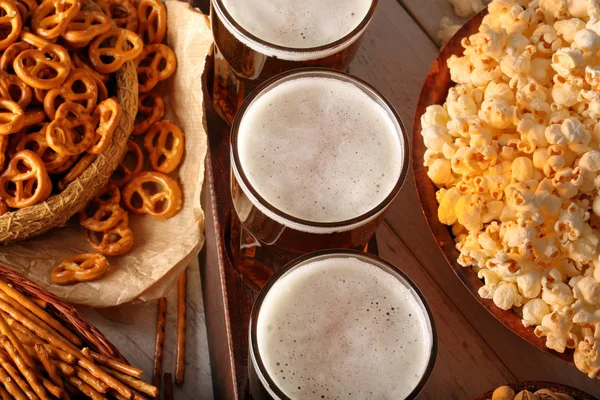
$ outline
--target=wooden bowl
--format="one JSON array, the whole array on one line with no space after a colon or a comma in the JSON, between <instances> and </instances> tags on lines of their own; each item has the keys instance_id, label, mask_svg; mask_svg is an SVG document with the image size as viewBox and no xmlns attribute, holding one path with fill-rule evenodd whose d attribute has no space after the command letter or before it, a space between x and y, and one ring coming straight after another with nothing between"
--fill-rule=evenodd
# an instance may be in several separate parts
<instances>
[{"instance_id":1,"label":"wooden bowl","mask_svg":"<svg viewBox=\"0 0 600 400\"><path fill-rule=\"evenodd\" d=\"M540 338L535 335L532 327L524 327L519 316L511 310L506 311L499 308L490 300L481 298L478 293L478 289L483 285L481 281L470 267L463 267L456 262L460 253L456 250L450 227L441 223L438 218L438 204L435 196L436 188L427 175L427 168L423 166L423 158L426 148L422 140L420 119L428 106L436 104L444 104L448 91L454 84L451 80L446 61L452 55L462 55L464 50L460 43L462 39L476 33L487 10L485 9L467 22L444 47L433 64L422 87L417 106L413 123L412 152L413 173L418 194L424 215L440 249L448 262L456 274L477 300L497 319L516 334L543 351L550 353L573 364L572 350L561 353L548 349L545 345L545 338Z\"/></svg>"},{"instance_id":2,"label":"wooden bowl","mask_svg":"<svg viewBox=\"0 0 600 400\"><path fill-rule=\"evenodd\" d=\"M563 393L571 396L576 400L596 400L595 397L580 390L569 386L556 383L539 381L528 381L511 384L506 384L518 393L523 390L527 390L531 392L534 392L541 389L548 389L557 393ZM474 399L477 400L486 400L490 399L495 388Z\"/></svg>"}]
</instances>

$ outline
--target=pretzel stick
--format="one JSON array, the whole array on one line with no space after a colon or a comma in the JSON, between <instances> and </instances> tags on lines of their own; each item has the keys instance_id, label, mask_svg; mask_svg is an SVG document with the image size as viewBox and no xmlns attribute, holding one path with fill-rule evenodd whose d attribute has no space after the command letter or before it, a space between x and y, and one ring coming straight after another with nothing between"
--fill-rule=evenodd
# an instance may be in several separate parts
<instances>
[{"instance_id":1,"label":"pretzel stick","mask_svg":"<svg viewBox=\"0 0 600 400\"><path fill-rule=\"evenodd\" d=\"M174 400L173 387L173 381L171 373L165 373L164 376L164 400Z\"/></svg>"},{"instance_id":2,"label":"pretzel stick","mask_svg":"<svg viewBox=\"0 0 600 400\"><path fill-rule=\"evenodd\" d=\"M17 321L10 317L6 317L6 320L15 333L22 343L28 346L33 346L37 343L40 342L41 338L33 333L22 325ZM49 353L52 357L57 358L69 364L74 364L76 361L76 357L71 354L59 349L52 345L47 343L43 343L44 346ZM2 314L0 312L0 317Z\"/></svg>"},{"instance_id":3,"label":"pretzel stick","mask_svg":"<svg viewBox=\"0 0 600 400\"><path fill-rule=\"evenodd\" d=\"M76 376L78 377L87 384L100 393L107 393L109 388L105 383L96 378L88 372L80 367L76 366L75 368Z\"/></svg>"},{"instance_id":4,"label":"pretzel stick","mask_svg":"<svg viewBox=\"0 0 600 400\"><path fill-rule=\"evenodd\" d=\"M187 294L186 290L187 278L187 268L182 274L178 282L178 292L177 325L177 338L176 361L176 383L179 385L183 385L185 378L185 366L186 344L186 310Z\"/></svg>"},{"instance_id":5,"label":"pretzel stick","mask_svg":"<svg viewBox=\"0 0 600 400\"><path fill-rule=\"evenodd\" d=\"M0 387L0 399L3 400L11 400L13 399L9 393L1 386Z\"/></svg>"},{"instance_id":6,"label":"pretzel stick","mask_svg":"<svg viewBox=\"0 0 600 400\"><path fill-rule=\"evenodd\" d=\"M136 378L141 379L143 372L143 370L136 368L105 356L92 351L90 353L93 359L98 363L108 367L114 370L122 373Z\"/></svg>"},{"instance_id":7,"label":"pretzel stick","mask_svg":"<svg viewBox=\"0 0 600 400\"><path fill-rule=\"evenodd\" d=\"M0 337L0 343L8 353L14 362L21 373L25 378L30 385L34 392L38 395L40 399L45 400L50 400L44 387L40 384L32 370L30 369L13 344L10 340L5 334Z\"/></svg>"},{"instance_id":8,"label":"pretzel stick","mask_svg":"<svg viewBox=\"0 0 600 400\"><path fill-rule=\"evenodd\" d=\"M36 374L40 380L45 389L51 394L55 397L59 398L63 398L64 394L64 390L57 386L53 383L49 381L42 376L39 376L42 374Z\"/></svg>"},{"instance_id":9,"label":"pretzel stick","mask_svg":"<svg viewBox=\"0 0 600 400\"><path fill-rule=\"evenodd\" d=\"M78 378L73 376L67 378L68 382L70 383L82 393L93 400L98 400L107 399L91 387Z\"/></svg>"},{"instance_id":10,"label":"pretzel stick","mask_svg":"<svg viewBox=\"0 0 600 400\"><path fill-rule=\"evenodd\" d=\"M53 382L59 387L64 389L64 385L62 380L58 375L57 368L55 364L51 361L48 353L46 349L42 343L35 343L34 348L39 360L50 379Z\"/></svg>"},{"instance_id":11,"label":"pretzel stick","mask_svg":"<svg viewBox=\"0 0 600 400\"><path fill-rule=\"evenodd\" d=\"M95 377L99 379L128 399L131 399L132 395L132 391L128 388L121 382L116 379L107 373L98 366L91 361L83 357L78 359L78 365L82 367L92 374Z\"/></svg>"},{"instance_id":12,"label":"pretzel stick","mask_svg":"<svg viewBox=\"0 0 600 400\"><path fill-rule=\"evenodd\" d=\"M89 348L86 347L82 349L81 352L85 358L86 357L88 359L93 361L93 359L91 355L91 352Z\"/></svg>"},{"instance_id":13,"label":"pretzel stick","mask_svg":"<svg viewBox=\"0 0 600 400\"><path fill-rule=\"evenodd\" d=\"M156 335L155 348L155 353L153 369L153 385L159 389L160 387L162 376L163 353L165 337L166 314L167 304L167 299L164 297L159 299L157 307Z\"/></svg>"},{"instance_id":14,"label":"pretzel stick","mask_svg":"<svg viewBox=\"0 0 600 400\"><path fill-rule=\"evenodd\" d=\"M20 400L29 400L23 393L2 367L0 367L0 380L10 395L11 399Z\"/></svg>"},{"instance_id":15,"label":"pretzel stick","mask_svg":"<svg viewBox=\"0 0 600 400\"><path fill-rule=\"evenodd\" d=\"M62 375L71 376L75 375L75 369L70 365L60 361L55 361L55 365Z\"/></svg>"},{"instance_id":16,"label":"pretzel stick","mask_svg":"<svg viewBox=\"0 0 600 400\"><path fill-rule=\"evenodd\" d=\"M159 389L154 386L149 384L142 380L139 380L125 374L112 370L111 370L106 367L100 367L108 373L121 381L125 384L134 389L139 391L152 397L157 397L159 394Z\"/></svg>"},{"instance_id":17,"label":"pretzel stick","mask_svg":"<svg viewBox=\"0 0 600 400\"><path fill-rule=\"evenodd\" d=\"M20 342L13 331L10 327L5 319L0 314L0 331L3 335L7 336L19 353L26 361L28 365L33 366L35 365L28 353L24 349Z\"/></svg>"},{"instance_id":18,"label":"pretzel stick","mask_svg":"<svg viewBox=\"0 0 600 400\"><path fill-rule=\"evenodd\" d=\"M9 356L4 351L0 351L0 365L4 370L13 380L25 395L30 399L39 399L38 397L28 384L21 376L19 372L14 367L9 359Z\"/></svg>"},{"instance_id":19,"label":"pretzel stick","mask_svg":"<svg viewBox=\"0 0 600 400\"><path fill-rule=\"evenodd\" d=\"M73 344L77 345L81 345L81 341L79 337L66 328L59 322L29 298L5 282L0 279L0 290L1 290L17 301L27 309L53 328Z\"/></svg>"},{"instance_id":20,"label":"pretzel stick","mask_svg":"<svg viewBox=\"0 0 600 400\"><path fill-rule=\"evenodd\" d=\"M31 298L30 300L32 301L38 306L42 309L45 309L47 306L47 302L41 299L37 298Z\"/></svg>"}]
</instances>

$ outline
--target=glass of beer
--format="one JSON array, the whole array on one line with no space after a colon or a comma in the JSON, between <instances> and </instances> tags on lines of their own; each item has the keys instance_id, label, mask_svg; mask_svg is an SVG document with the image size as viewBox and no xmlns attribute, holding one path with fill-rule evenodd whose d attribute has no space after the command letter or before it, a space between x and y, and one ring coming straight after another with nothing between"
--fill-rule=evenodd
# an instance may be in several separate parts
<instances>
[{"instance_id":1,"label":"glass of beer","mask_svg":"<svg viewBox=\"0 0 600 400\"><path fill-rule=\"evenodd\" d=\"M346 71L360 45L360 40L375 11L378 0L307 0L300 2L293 0L266 1L258 0L212 0L210 18L215 43L213 101L218 112L229 124L246 96L260 84L279 73L303 67L322 67Z\"/></svg>"},{"instance_id":2,"label":"glass of beer","mask_svg":"<svg viewBox=\"0 0 600 400\"><path fill-rule=\"evenodd\" d=\"M395 267L375 256L351 250L330 250L310 254L295 260L276 273L259 294L252 311L249 332L249 367L250 389L253 399L413 399L423 388L433 369L437 350L436 330L432 314L421 292L407 276Z\"/></svg>"},{"instance_id":3,"label":"glass of beer","mask_svg":"<svg viewBox=\"0 0 600 400\"><path fill-rule=\"evenodd\" d=\"M383 218L383 213L399 192L407 173L409 153L406 131L393 106L370 85L345 73L322 69L302 69L282 74L266 82L248 97L233 122L231 138L231 192L236 213L232 216L231 247L234 265L245 280L256 288L260 288L275 270L298 256L312 251L334 248L364 249Z\"/></svg>"}]
</instances>

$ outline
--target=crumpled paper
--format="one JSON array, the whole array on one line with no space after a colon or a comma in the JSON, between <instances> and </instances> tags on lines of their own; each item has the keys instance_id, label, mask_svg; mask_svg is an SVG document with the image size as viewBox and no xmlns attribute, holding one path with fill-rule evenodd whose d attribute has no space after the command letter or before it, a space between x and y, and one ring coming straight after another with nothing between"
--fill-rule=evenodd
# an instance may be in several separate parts
<instances>
[{"instance_id":1,"label":"crumpled paper","mask_svg":"<svg viewBox=\"0 0 600 400\"><path fill-rule=\"evenodd\" d=\"M167 1L168 26L167 41L178 57L178 67L173 77L160 85L166 108L165 117L180 126L185 135L185 154L179 171L172 175L178 178L183 187L184 207L177 215L167 221L160 221L147 216L130 214L130 226L134 233L134 246L131 252L123 256L109 257L111 267L108 273L98 281L67 286L52 285L49 277L53 266L61 259L92 250L85 239L85 233L76 216L65 227L54 229L44 235L22 242L0 247L0 262L71 303L97 307L111 307L134 301L149 301L166 295L182 272L198 254L204 242L204 214L200 202L204 176L204 162L207 150L207 136L205 130L201 79L207 55L212 44L212 35L204 15L190 7L188 3Z\"/></svg>"}]
</instances>

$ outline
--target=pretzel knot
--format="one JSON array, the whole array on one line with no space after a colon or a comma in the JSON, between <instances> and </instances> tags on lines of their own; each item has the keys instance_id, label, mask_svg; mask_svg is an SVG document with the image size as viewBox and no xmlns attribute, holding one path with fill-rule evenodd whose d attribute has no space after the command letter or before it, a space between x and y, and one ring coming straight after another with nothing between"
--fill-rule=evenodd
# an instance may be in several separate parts
<instances>
[{"instance_id":1,"label":"pretzel knot","mask_svg":"<svg viewBox=\"0 0 600 400\"><path fill-rule=\"evenodd\" d=\"M28 49L23 51L17 55L13 63L14 70L21 80L34 88L44 90L48 90L60 85L66 81L71 69L71 59L66 49L58 45L54 44L31 33L23 31L20 39L35 48Z\"/></svg>"},{"instance_id":2,"label":"pretzel knot","mask_svg":"<svg viewBox=\"0 0 600 400\"><path fill-rule=\"evenodd\" d=\"M78 179L92 163L95 159L97 155L87 153L76 162L76 163L63 178L59 181L58 186L60 190L64 190L68 185Z\"/></svg>"},{"instance_id":3,"label":"pretzel knot","mask_svg":"<svg viewBox=\"0 0 600 400\"><path fill-rule=\"evenodd\" d=\"M181 189L176 181L164 174L152 171L153 172L142 172L131 179L124 188L122 194L124 203L131 212L138 214L147 214L157 219L163 220L172 217L180 211L183 202Z\"/></svg>"},{"instance_id":4,"label":"pretzel knot","mask_svg":"<svg viewBox=\"0 0 600 400\"><path fill-rule=\"evenodd\" d=\"M120 196L119 189L115 186L110 184L105 188L81 211L79 216L81 225L85 228L95 232L99 232L106 231L113 228L122 220L125 210L120 207Z\"/></svg>"},{"instance_id":5,"label":"pretzel knot","mask_svg":"<svg viewBox=\"0 0 600 400\"><path fill-rule=\"evenodd\" d=\"M133 1L129 0L105 0L106 5L104 7L108 7L108 14L111 18L112 21L117 27L129 30L135 32L138 30L138 15Z\"/></svg>"},{"instance_id":6,"label":"pretzel knot","mask_svg":"<svg viewBox=\"0 0 600 400\"><path fill-rule=\"evenodd\" d=\"M154 44L145 46L141 54L136 60L139 89L139 93L146 93L152 90L159 82L167 79L175 72L177 65L177 60L174 52L168 46L161 44Z\"/></svg>"},{"instance_id":7,"label":"pretzel knot","mask_svg":"<svg viewBox=\"0 0 600 400\"><path fill-rule=\"evenodd\" d=\"M120 218L119 222L113 227L104 231L98 232L86 230L86 238L91 247L96 251L103 254L111 256L121 255L130 251L133 246L134 240L133 233L128 224L128 213L123 213Z\"/></svg>"},{"instance_id":8,"label":"pretzel knot","mask_svg":"<svg viewBox=\"0 0 600 400\"><path fill-rule=\"evenodd\" d=\"M181 161L185 149L184 142L184 136L180 129L175 125L168 121L161 121L153 125L146 134L144 140L144 147L148 153L151 164L154 170L167 174L175 170Z\"/></svg>"},{"instance_id":9,"label":"pretzel knot","mask_svg":"<svg viewBox=\"0 0 600 400\"><path fill-rule=\"evenodd\" d=\"M20 34L23 26L22 19L15 1L5 0L0 0L0 9L2 10L0 18L0 26L3 27L0 33L0 50L3 50L7 48L16 41ZM11 29L7 29L9 25Z\"/></svg>"},{"instance_id":10,"label":"pretzel knot","mask_svg":"<svg viewBox=\"0 0 600 400\"><path fill-rule=\"evenodd\" d=\"M127 143L127 150L118 165L111 178L110 182L116 186L121 187L131 180L136 175L142 171L144 160L144 156L139 146L134 141L130 140Z\"/></svg>"},{"instance_id":11,"label":"pretzel knot","mask_svg":"<svg viewBox=\"0 0 600 400\"><path fill-rule=\"evenodd\" d=\"M31 88L16 76L0 70L0 98L11 100L15 102L24 110L31 102L33 94Z\"/></svg>"},{"instance_id":12,"label":"pretzel knot","mask_svg":"<svg viewBox=\"0 0 600 400\"><path fill-rule=\"evenodd\" d=\"M34 131L24 136L18 143L16 147L17 151L29 150L34 152L41 158L45 165L48 173L53 173L66 163L67 163L70 158L69 156L62 156L54 151L48 144L46 137L46 132L47 124L44 124L37 133Z\"/></svg>"},{"instance_id":13,"label":"pretzel knot","mask_svg":"<svg viewBox=\"0 0 600 400\"><path fill-rule=\"evenodd\" d=\"M97 71L104 74L116 72L124 63L135 59L141 54L143 47L143 43L140 37L135 33L125 29L117 28L113 28L112 30L97 37L92 42L89 47L89 57L92 64Z\"/></svg>"},{"instance_id":14,"label":"pretzel knot","mask_svg":"<svg viewBox=\"0 0 600 400\"><path fill-rule=\"evenodd\" d=\"M0 100L0 110L6 110L6 112L0 112L0 135L6 135L10 134L15 133L25 126L25 114L22 108L15 102L11 100L2 98Z\"/></svg>"},{"instance_id":15,"label":"pretzel knot","mask_svg":"<svg viewBox=\"0 0 600 400\"><path fill-rule=\"evenodd\" d=\"M46 39L56 39L67 30L68 25L77 15L81 8L82 0L45 0L33 12L31 24L34 31L37 35Z\"/></svg>"},{"instance_id":16,"label":"pretzel knot","mask_svg":"<svg viewBox=\"0 0 600 400\"><path fill-rule=\"evenodd\" d=\"M136 136L144 133L155 123L159 121L163 117L165 109L164 101L161 96L155 93L148 93L140 95L138 103L138 112L135 120L134 127L132 131L132 135Z\"/></svg>"},{"instance_id":17,"label":"pretzel knot","mask_svg":"<svg viewBox=\"0 0 600 400\"><path fill-rule=\"evenodd\" d=\"M86 113L84 107L76 103L66 102L59 106L54 120L47 127L46 135L48 143L53 150L62 155L77 155L86 151L93 143L95 135L93 124L90 115Z\"/></svg>"},{"instance_id":18,"label":"pretzel knot","mask_svg":"<svg viewBox=\"0 0 600 400\"><path fill-rule=\"evenodd\" d=\"M79 282L86 282L100 279L108 270L109 266L108 260L102 255L97 253L83 253L63 260L55 266L51 273L51 279L53 283L61 285L67 285Z\"/></svg>"},{"instance_id":19,"label":"pretzel knot","mask_svg":"<svg viewBox=\"0 0 600 400\"><path fill-rule=\"evenodd\" d=\"M84 107L87 113L91 114L96 106L98 97L98 90L97 83L89 73L82 69L76 69L72 70L67 80L60 86L50 90L46 94L44 98L44 110L49 119L54 119L56 115L56 108L65 101L80 104Z\"/></svg>"},{"instance_id":20,"label":"pretzel knot","mask_svg":"<svg viewBox=\"0 0 600 400\"><path fill-rule=\"evenodd\" d=\"M88 153L95 154L100 154L108 147L115 131L118 126L121 119L122 111L118 102L113 98L109 98L98 105L93 114L95 125L97 124L93 146L88 149Z\"/></svg>"},{"instance_id":21,"label":"pretzel knot","mask_svg":"<svg viewBox=\"0 0 600 400\"><path fill-rule=\"evenodd\" d=\"M65 40L76 47L83 47L90 43L94 38L111 30L110 17L99 11L81 11L68 23L66 31L61 35Z\"/></svg>"},{"instance_id":22,"label":"pretzel knot","mask_svg":"<svg viewBox=\"0 0 600 400\"><path fill-rule=\"evenodd\" d=\"M42 160L37 154L28 150L24 150L16 154L11 160L7 168L0 177L0 196L10 208L22 208L36 204L45 200L50 196L52 189L52 184Z\"/></svg>"},{"instance_id":23,"label":"pretzel knot","mask_svg":"<svg viewBox=\"0 0 600 400\"><path fill-rule=\"evenodd\" d=\"M159 0L140 0L138 4L138 16L139 22L138 33L142 39L146 44L161 44L166 33L167 23L167 18L165 5Z\"/></svg>"}]
</instances>

